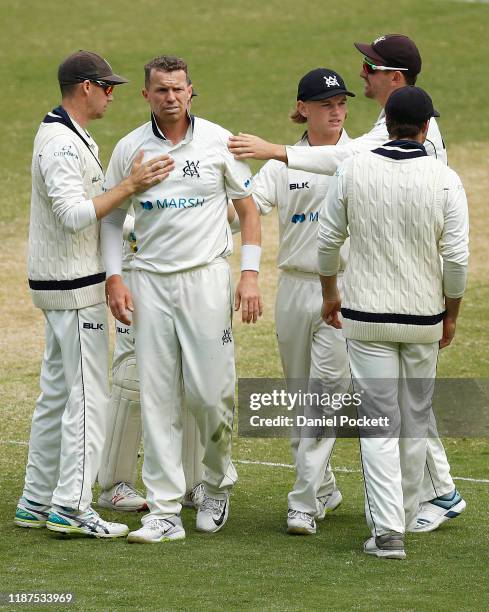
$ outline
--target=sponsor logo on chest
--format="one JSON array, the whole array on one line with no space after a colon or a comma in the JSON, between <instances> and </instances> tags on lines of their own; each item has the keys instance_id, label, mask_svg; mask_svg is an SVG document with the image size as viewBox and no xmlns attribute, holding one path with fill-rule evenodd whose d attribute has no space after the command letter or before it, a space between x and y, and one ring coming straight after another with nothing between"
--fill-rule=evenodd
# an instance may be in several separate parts
<instances>
[{"instance_id":1,"label":"sponsor logo on chest","mask_svg":"<svg viewBox=\"0 0 489 612\"><path fill-rule=\"evenodd\" d=\"M142 209L148 211L155 209L183 209L201 207L205 204L205 198L196 196L195 197L183 198L185 197L177 198L168 198L158 199L151 201L150 200L142 201L140 203Z\"/></svg>"},{"instance_id":2,"label":"sponsor logo on chest","mask_svg":"<svg viewBox=\"0 0 489 612\"><path fill-rule=\"evenodd\" d=\"M309 189L310 189L310 186L308 181L300 183L290 183L289 186L289 190Z\"/></svg>"},{"instance_id":3,"label":"sponsor logo on chest","mask_svg":"<svg viewBox=\"0 0 489 612\"><path fill-rule=\"evenodd\" d=\"M318 217L319 213L317 212L309 212L308 216L307 218L305 213L296 213L292 215L291 219L291 223L297 224L300 223L304 223L307 219L309 223L310 222L318 222Z\"/></svg>"}]
</instances>

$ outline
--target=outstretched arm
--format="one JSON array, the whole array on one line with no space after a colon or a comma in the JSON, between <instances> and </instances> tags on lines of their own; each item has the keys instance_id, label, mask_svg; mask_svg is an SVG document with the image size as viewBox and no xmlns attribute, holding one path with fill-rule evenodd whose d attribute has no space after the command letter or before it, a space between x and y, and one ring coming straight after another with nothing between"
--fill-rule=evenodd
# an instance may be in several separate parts
<instances>
[{"instance_id":1,"label":"outstretched arm","mask_svg":"<svg viewBox=\"0 0 489 612\"><path fill-rule=\"evenodd\" d=\"M228 147L231 153L238 159L242 159L251 158L261 160L266 160L275 159L287 163L286 145L280 145L271 143L259 137L244 133L240 133L236 136L231 136L229 140Z\"/></svg>"}]
</instances>

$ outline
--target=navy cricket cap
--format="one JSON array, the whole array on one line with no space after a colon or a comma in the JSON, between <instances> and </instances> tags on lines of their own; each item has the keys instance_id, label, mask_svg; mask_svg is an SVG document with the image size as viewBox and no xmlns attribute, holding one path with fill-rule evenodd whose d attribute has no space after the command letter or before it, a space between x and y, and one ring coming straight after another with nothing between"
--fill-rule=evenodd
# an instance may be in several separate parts
<instances>
[{"instance_id":1,"label":"navy cricket cap","mask_svg":"<svg viewBox=\"0 0 489 612\"><path fill-rule=\"evenodd\" d=\"M61 85L70 85L82 82L85 80L100 80L113 85L123 84L129 81L121 76L114 73L109 63L99 55L89 51L79 50L66 58L60 65L58 71L58 80Z\"/></svg>"},{"instance_id":2,"label":"navy cricket cap","mask_svg":"<svg viewBox=\"0 0 489 612\"><path fill-rule=\"evenodd\" d=\"M301 78L298 87L297 100L306 101L315 101L322 100L341 94L354 97L354 93L348 91L345 82L339 74L332 70L324 68L318 68L309 72Z\"/></svg>"},{"instance_id":3,"label":"navy cricket cap","mask_svg":"<svg viewBox=\"0 0 489 612\"><path fill-rule=\"evenodd\" d=\"M362 54L380 66L396 68L403 68L407 69L407 73L412 76L416 76L421 70L422 60L418 49L415 43L409 37L399 34L388 34L379 37L370 44L354 42L354 45Z\"/></svg>"},{"instance_id":4,"label":"navy cricket cap","mask_svg":"<svg viewBox=\"0 0 489 612\"><path fill-rule=\"evenodd\" d=\"M395 90L389 97L385 106L386 119L394 121L401 124L409 124L418 125L427 121L432 117L440 117L439 113L434 108L431 98L423 89L413 86L407 86Z\"/></svg>"}]
</instances>

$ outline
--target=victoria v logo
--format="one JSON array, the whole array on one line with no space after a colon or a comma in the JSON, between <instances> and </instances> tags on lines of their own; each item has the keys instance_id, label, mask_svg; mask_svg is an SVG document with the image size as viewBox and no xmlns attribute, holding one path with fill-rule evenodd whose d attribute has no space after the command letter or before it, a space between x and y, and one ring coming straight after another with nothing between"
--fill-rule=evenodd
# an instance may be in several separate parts
<instances>
[{"instance_id":1,"label":"victoria v logo","mask_svg":"<svg viewBox=\"0 0 489 612\"><path fill-rule=\"evenodd\" d=\"M194 177L199 177L200 179L200 175L198 171L198 167L200 162L198 160L197 162L186 160L187 162L186 166L184 166L183 171L183 176Z\"/></svg>"}]
</instances>

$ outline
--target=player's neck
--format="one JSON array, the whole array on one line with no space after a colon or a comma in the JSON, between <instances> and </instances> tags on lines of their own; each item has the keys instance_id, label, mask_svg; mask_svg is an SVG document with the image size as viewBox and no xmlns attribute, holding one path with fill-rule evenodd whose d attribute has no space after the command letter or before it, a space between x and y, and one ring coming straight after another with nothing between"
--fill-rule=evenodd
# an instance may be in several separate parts
<instances>
[{"instance_id":1,"label":"player's neck","mask_svg":"<svg viewBox=\"0 0 489 612\"><path fill-rule=\"evenodd\" d=\"M308 140L310 145L313 146L336 145L341 137L342 129L338 132L330 133L323 133L316 131L312 130L308 128L307 135Z\"/></svg>"},{"instance_id":2,"label":"player's neck","mask_svg":"<svg viewBox=\"0 0 489 612\"><path fill-rule=\"evenodd\" d=\"M71 118L75 120L78 125L85 129L88 124L90 120L87 112L77 104L66 98L63 98L62 102L62 106L64 110L68 113Z\"/></svg>"},{"instance_id":3,"label":"player's neck","mask_svg":"<svg viewBox=\"0 0 489 612\"><path fill-rule=\"evenodd\" d=\"M173 123L162 122L160 119L156 118L156 121L159 128L163 135L175 145L183 140L187 132L190 122L189 118L187 115L177 122Z\"/></svg>"}]
</instances>

